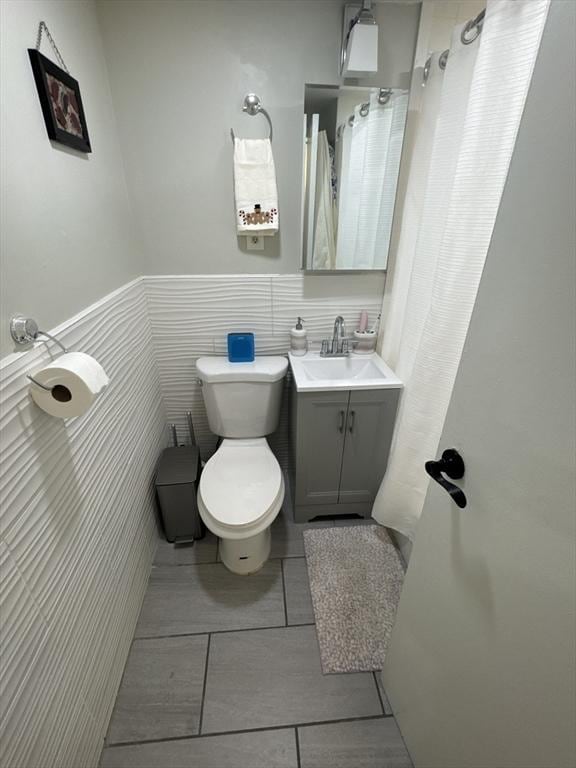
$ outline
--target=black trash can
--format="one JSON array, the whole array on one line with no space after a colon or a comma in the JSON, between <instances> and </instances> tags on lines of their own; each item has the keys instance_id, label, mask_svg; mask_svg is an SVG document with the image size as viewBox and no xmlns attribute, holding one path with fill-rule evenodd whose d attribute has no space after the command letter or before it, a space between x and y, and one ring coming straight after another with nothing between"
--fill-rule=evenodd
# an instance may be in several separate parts
<instances>
[{"instance_id":1,"label":"black trash can","mask_svg":"<svg viewBox=\"0 0 576 768\"><path fill-rule=\"evenodd\" d=\"M167 448L163 451L157 469L155 483L158 502L166 538L169 542L188 541L202 538L205 534L205 527L200 517L197 504L197 493L201 467L199 452L196 445Z\"/></svg>"}]
</instances>

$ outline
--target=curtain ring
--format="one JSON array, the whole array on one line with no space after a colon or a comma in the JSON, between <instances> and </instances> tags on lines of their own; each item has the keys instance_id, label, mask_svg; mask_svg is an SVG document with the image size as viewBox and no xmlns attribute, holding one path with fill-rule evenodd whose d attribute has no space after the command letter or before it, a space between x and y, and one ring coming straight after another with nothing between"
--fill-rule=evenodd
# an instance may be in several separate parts
<instances>
[{"instance_id":1,"label":"curtain ring","mask_svg":"<svg viewBox=\"0 0 576 768\"><path fill-rule=\"evenodd\" d=\"M447 62L449 55L449 49L447 49L440 55L438 63L441 70L445 70L447 63Z\"/></svg>"},{"instance_id":2,"label":"curtain ring","mask_svg":"<svg viewBox=\"0 0 576 768\"><path fill-rule=\"evenodd\" d=\"M432 56L430 56L427 60L424 66L423 71L423 85L425 85L428 79L430 71L431 66Z\"/></svg>"},{"instance_id":3,"label":"curtain ring","mask_svg":"<svg viewBox=\"0 0 576 768\"><path fill-rule=\"evenodd\" d=\"M466 23L462 31L461 36L461 41L463 45L468 45L475 41L479 36L481 32L482 28L482 21L471 20ZM473 31L474 30L473 36L467 38L467 35Z\"/></svg>"},{"instance_id":4,"label":"curtain ring","mask_svg":"<svg viewBox=\"0 0 576 768\"><path fill-rule=\"evenodd\" d=\"M366 117L369 113L369 103L367 102L362 104L359 110L359 114L363 117Z\"/></svg>"},{"instance_id":5,"label":"curtain ring","mask_svg":"<svg viewBox=\"0 0 576 768\"><path fill-rule=\"evenodd\" d=\"M392 93L392 89L386 89L380 88L378 96L378 101L380 105L386 105L389 101L391 97Z\"/></svg>"}]
</instances>

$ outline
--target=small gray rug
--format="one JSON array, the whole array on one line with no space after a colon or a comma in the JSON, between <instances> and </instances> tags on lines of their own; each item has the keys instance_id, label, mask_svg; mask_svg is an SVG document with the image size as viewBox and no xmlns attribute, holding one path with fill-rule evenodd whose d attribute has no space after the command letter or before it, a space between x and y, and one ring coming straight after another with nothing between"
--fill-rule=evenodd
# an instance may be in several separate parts
<instances>
[{"instance_id":1,"label":"small gray rug","mask_svg":"<svg viewBox=\"0 0 576 768\"><path fill-rule=\"evenodd\" d=\"M394 620L404 577L403 563L385 528L378 525L351 526L304 530L303 537L323 673L335 673L380 670L382 667Z\"/></svg>"}]
</instances>

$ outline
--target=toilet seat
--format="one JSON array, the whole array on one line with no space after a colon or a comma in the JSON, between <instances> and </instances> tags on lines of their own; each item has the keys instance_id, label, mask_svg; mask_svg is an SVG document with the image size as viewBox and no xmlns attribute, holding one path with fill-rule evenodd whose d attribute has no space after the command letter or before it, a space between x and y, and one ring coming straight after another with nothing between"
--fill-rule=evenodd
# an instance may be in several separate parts
<instances>
[{"instance_id":1,"label":"toilet seat","mask_svg":"<svg viewBox=\"0 0 576 768\"><path fill-rule=\"evenodd\" d=\"M221 538L242 538L252 536L269 526L280 510L284 495L284 481L280 467L265 438L225 439L217 451L207 463L201 475L198 496L200 514L208 528Z\"/></svg>"}]
</instances>

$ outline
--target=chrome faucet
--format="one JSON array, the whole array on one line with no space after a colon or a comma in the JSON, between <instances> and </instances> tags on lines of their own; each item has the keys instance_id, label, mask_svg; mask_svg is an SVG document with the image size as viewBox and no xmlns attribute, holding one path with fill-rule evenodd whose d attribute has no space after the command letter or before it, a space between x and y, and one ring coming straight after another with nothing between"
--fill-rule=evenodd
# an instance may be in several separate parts
<instances>
[{"instance_id":1,"label":"chrome faucet","mask_svg":"<svg viewBox=\"0 0 576 768\"><path fill-rule=\"evenodd\" d=\"M323 357L344 357L349 355L348 341L345 337L344 317L338 315L335 320L334 325L332 340L324 339L322 342L320 355Z\"/></svg>"},{"instance_id":2,"label":"chrome faucet","mask_svg":"<svg viewBox=\"0 0 576 768\"><path fill-rule=\"evenodd\" d=\"M342 352L342 345L338 338L343 339L345 335L344 328L344 320L342 316L337 316L334 323L332 342L331 350L332 354Z\"/></svg>"}]
</instances>

